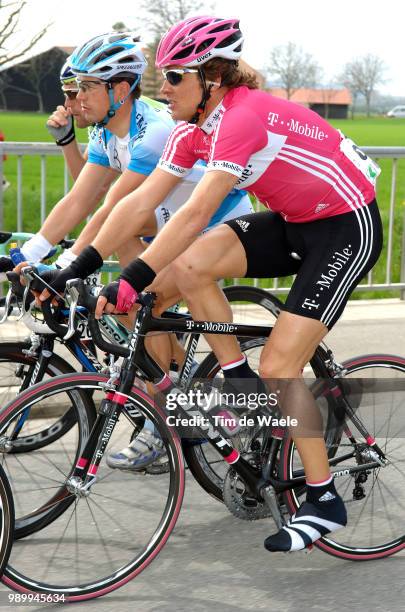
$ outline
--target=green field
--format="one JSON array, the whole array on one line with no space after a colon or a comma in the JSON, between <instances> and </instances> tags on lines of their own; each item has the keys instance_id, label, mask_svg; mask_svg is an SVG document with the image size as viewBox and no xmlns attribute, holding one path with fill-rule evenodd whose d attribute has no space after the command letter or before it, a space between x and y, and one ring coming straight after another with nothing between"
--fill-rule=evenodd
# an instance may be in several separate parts
<instances>
[{"instance_id":1,"label":"green field","mask_svg":"<svg viewBox=\"0 0 405 612\"><path fill-rule=\"evenodd\" d=\"M361 146L405 146L405 120L381 118L362 118L351 120L331 120L332 124ZM47 116L33 113L0 112L0 130L3 131L8 141L52 142L45 127ZM23 163L23 205L24 209L23 230L34 232L39 228L40 194L40 157L25 157ZM400 279L401 247L405 198L405 159L398 162L397 188L395 198L395 214L393 256L393 273L392 280L397 283ZM5 210L4 230L12 230L16 228L16 158L11 155L5 163L4 173L12 186L4 193ZM63 161L58 158L48 158L46 171L47 183L46 195L48 212L63 195ZM378 184L378 198L385 229L388 228L389 203L391 188L391 160L381 160L380 164L382 171ZM385 245L384 252L375 268L374 277L375 282L385 282L385 266L387 245ZM87 132L83 130L78 133L78 140L85 143L87 139ZM398 295L394 293L380 292L380 296L388 297ZM357 297L371 297L362 291ZM261 281L262 286L268 286L268 281Z\"/></svg>"}]
</instances>

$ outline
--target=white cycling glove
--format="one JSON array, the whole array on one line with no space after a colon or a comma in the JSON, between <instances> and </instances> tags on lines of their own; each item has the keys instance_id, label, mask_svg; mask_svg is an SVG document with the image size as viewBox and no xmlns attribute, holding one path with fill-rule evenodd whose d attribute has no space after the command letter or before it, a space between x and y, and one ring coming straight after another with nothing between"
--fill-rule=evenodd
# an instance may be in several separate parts
<instances>
[{"instance_id":1,"label":"white cycling glove","mask_svg":"<svg viewBox=\"0 0 405 612\"><path fill-rule=\"evenodd\" d=\"M73 118L70 114L65 118L67 118L67 124L63 126L55 127L47 123L46 126L49 132L55 140L58 146L65 146L70 143L75 139L75 131Z\"/></svg>"}]
</instances>

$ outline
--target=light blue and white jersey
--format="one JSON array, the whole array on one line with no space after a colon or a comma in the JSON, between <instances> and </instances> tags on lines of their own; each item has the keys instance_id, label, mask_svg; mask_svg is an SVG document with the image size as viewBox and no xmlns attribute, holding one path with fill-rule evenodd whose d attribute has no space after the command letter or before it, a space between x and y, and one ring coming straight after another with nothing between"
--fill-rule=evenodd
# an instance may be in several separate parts
<instances>
[{"instance_id":1,"label":"light blue and white jersey","mask_svg":"<svg viewBox=\"0 0 405 612\"><path fill-rule=\"evenodd\" d=\"M154 170L160 157L169 135L175 124L166 105L154 101L143 97L134 101L132 109L129 134L123 138L119 138L107 129L95 127L91 132L88 149L88 162L112 168L120 172L128 169L141 174L148 175Z\"/></svg>"},{"instance_id":2,"label":"light blue and white jersey","mask_svg":"<svg viewBox=\"0 0 405 612\"><path fill-rule=\"evenodd\" d=\"M88 149L88 162L112 168L120 172L127 169L141 174L148 175L155 169L171 132L175 125L166 105L143 96L134 101L131 116L130 131L125 138L119 138L104 128L94 128L90 135ZM155 214L157 222L158 231L189 198L196 185L205 174L206 166L204 162L198 161L187 176L179 182L156 210ZM209 223L209 228L231 218L252 212L250 201L245 191L233 189L224 200Z\"/></svg>"}]
</instances>

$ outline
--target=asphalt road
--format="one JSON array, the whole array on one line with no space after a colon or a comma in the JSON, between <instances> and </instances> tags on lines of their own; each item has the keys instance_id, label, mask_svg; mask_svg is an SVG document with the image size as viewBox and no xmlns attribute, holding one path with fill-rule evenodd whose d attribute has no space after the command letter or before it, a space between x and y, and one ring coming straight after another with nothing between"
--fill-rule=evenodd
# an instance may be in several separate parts
<instances>
[{"instance_id":1,"label":"asphalt road","mask_svg":"<svg viewBox=\"0 0 405 612\"><path fill-rule=\"evenodd\" d=\"M241 521L230 514L225 507L211 498L189 476L182 511L175 529L163 551L142 574L121 589L99 599L76 605L90 610L120 612L162 612L187 611L198 612L264 610L282 612L299 609L305 611L356 611L361 608L370 608L376 611L405 611L405 552L384 560L358 563L336 559L316 549L310 554L270 554L263 549L263 539L275 529L270 519L253 522ZM405 304L391 301L382 301L376 304L353 305L329 336L329 343L338 358L343 360L356 354L375 352L405 354ZM54 610L58 606L49 604L33 605L10 604L7 600L9 590L0 585L0 609ZM26 566L36 570L43 562L39 549L26 545ZM405 517L394 517L403 525L405 533ZM126 517L131 520L131 511L128 505ZM123 485L121 495L128 495ZM89 558L96 564L97 559Z\"/></svg>"}]
</instances>

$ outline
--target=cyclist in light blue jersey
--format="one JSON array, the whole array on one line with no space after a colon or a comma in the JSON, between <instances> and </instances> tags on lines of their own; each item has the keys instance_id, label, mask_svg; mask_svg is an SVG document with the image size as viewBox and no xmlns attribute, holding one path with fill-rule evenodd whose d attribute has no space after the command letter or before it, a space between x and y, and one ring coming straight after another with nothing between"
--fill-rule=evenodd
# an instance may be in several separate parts
<instances>
[{"instance_id":1,"label":"cyclist in light blue jersey","mask_svg":"<svg viewBox=\"0 0 405 612\"><path fill-rule=\"evenodd\" d=\"M75 268L75 259L96 236L100 227L108 223L109 214L119 201L125 202L125 196L137 189L154 169L160 158L167 139L175 125L166 106L147 99L140 99L140 80L146 64L139 42L130 35L113 33L94 38L75 50L70 59L71 70L76 74L78 89L77 99L88 122L95 124L89 143L88 159L71 191L53 210L36 236L23 247L23 254L29 261L37 261L48 252L49 248L66 234L94 208L93 192L104 176L111 168L121 173L118 179L111 188L104 203L84 229L72 249L64 253L57 262L62 267L68 267L62 274L64 279L78 277ZM121 264L126 265L143 250L142 236L154 236L188 198L205 172L205 166L197 163L186 178L178 183L169 194L165 193L142 227L137 227L132 238L117 249ZM250 200L244 192L236 190L227 196L208 224L205 230L237 216L251 212ZM158 454L153 440L147 439L152 451L145 454L132 447L129 456L118 458L114 466L137 469L154 460ZM169 338L164 336L152 340L165 342L165 350L152 351L158 362L167 370L174 347ZM138 212L134 209L134 218Z\"/></svg>"}]
</instances>

